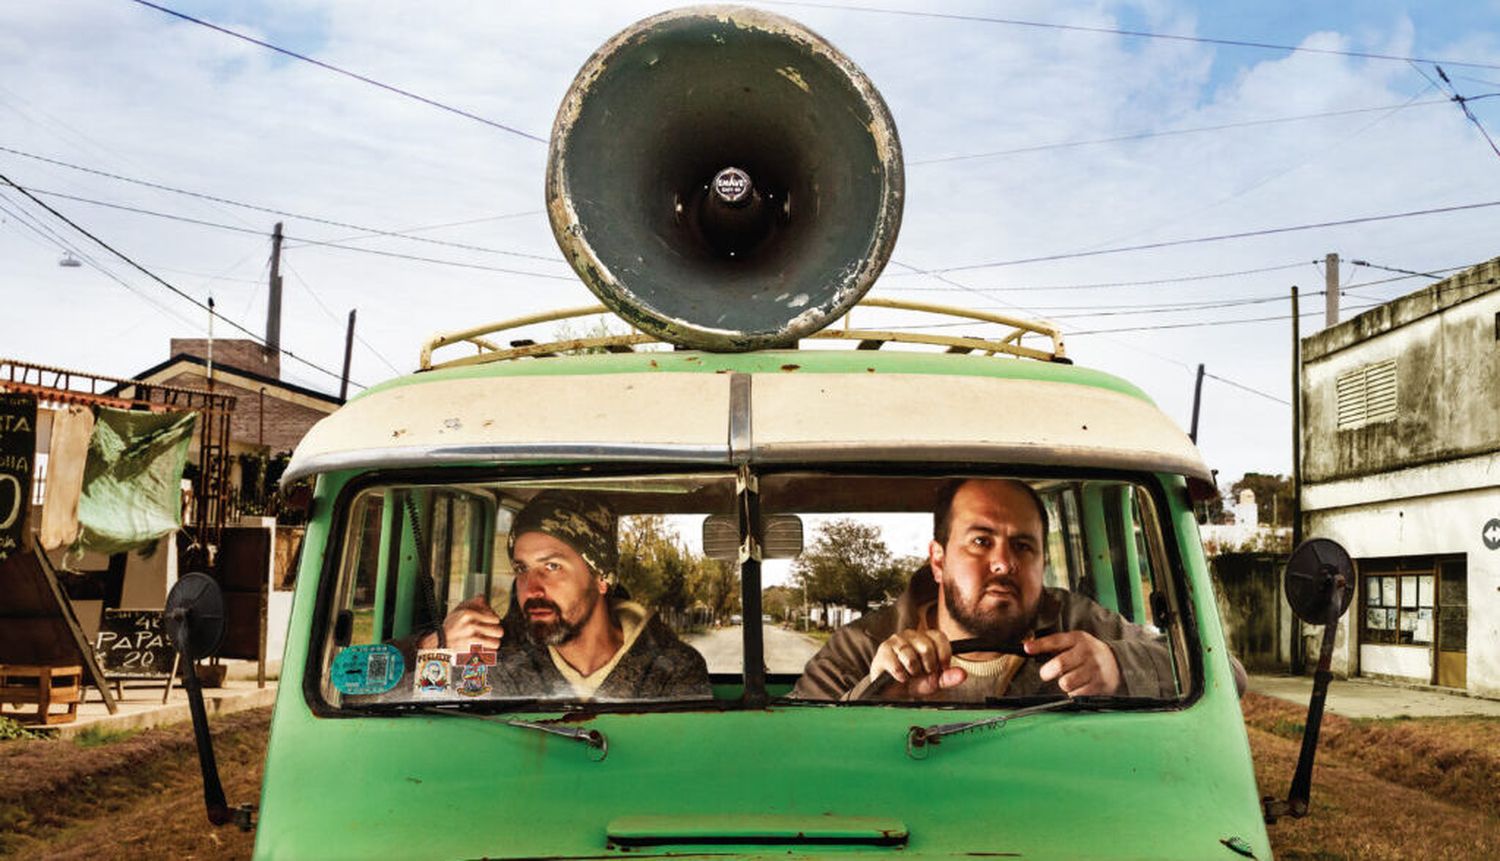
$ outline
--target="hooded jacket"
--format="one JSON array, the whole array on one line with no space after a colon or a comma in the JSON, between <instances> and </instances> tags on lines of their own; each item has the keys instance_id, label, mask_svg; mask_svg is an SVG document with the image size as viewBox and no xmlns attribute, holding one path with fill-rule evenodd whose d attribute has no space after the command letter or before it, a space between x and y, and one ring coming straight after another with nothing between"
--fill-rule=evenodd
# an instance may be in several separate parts
<instances>
[{"instance_id":1,"label":"hooded jacket","mask_svg":"<svg viewBox=\"0 0 1500 861\"><path fill-rule=\"evenodd\" d=\"M870 686L869 668L881 642L899 631L925 627L919 612L937 599L937 585L925 566L909 582L905 591L894 605L867 615L835 631L828 643L808 662L791 695L797 698L847 701L860 699ZM1107 644L1115 655L1122 677L1122 696L1171 698L1177 695L1174 669L1165 637L1134 624L1084 596L1062 589L1045 587L1034 633L1038 637L1065 631L1086 631ZM1026 656L1002 694L1015 697L1063 695L1057 681L1043 682L1038 671L1053 655Z\"/></svg>"}]
</instances>

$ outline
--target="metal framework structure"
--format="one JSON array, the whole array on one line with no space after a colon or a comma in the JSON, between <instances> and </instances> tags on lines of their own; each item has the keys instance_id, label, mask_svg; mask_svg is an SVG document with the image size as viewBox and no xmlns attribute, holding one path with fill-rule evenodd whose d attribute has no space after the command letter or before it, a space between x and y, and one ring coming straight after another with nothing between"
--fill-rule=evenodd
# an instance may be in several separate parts
<instances>
[{"instance_id":1,"label":"metal framework structure","mask_svg":"<svg viewBox=\"0 0 1500 861\"><path fill-rule=\"evenodd\" d=\"M228 453L230 418L236 403L233 396L214 393L211 389L205 391L154 384L0 358L0 391L33 394L42 404L104 406L125 410L143 410L158 413L199 412L199 479L195 482L192 531L195 545L217 548L220 544L229 498L229 462Z\"/></svg>"},{"instance_id":2,"label":"metal framework structure","mask_svg":"<svg viewBox=\"0 0 1500 861\"><path fill-rule=\"evenodd\" d=\"M945 347L949 353L980 353L987 356L1001 355L1055 362L1068 362L1061 331L1049 323L942 305L880 298L865 298L855 307L880 308L927 313L974 323L999 325L1011 329L999 338L955 337L922 332L851 328L851 313L844 316L841 328L830 327L808 336L812 339L854 341L858 350L877 350L888 344L915 344ZM656 336L635 332L569 339L543 343L528 339L509 340L509 347L496 344L489 336L531 325L610 313L603 304L538 313L435 336L424 344L420 357L419 370L455 367L526 358L540 358L583 351L634 352L638 345L662 342ZM478 353L435 362L432 356L437 349L465 343L478 349ZM1050 350L1022 344L1022 339L1029 334L1050 339Z\"/></svg>"}]
</instances>

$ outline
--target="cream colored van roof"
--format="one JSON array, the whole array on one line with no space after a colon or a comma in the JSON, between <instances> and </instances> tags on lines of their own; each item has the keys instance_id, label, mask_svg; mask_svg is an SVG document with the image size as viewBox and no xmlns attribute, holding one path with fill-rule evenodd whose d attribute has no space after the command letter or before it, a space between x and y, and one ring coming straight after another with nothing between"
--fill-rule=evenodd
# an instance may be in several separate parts
<instances>
[{"instance_id":1,"label":"cream colored van roof","mask_svg":"<svg viewBox=\"0 0 1500 861\"><path fill-rule=\"evenodd\" d=\"M1188 436L1144 397L1091 382L1106 375L1059 365L1046 370L1053 377L1079 376L1089 381L931 372L941 355L926 372L881 372L882 357L861 358L859 372L815 372L816 360L777 365L775 360L676 354L649 361L650 370L622 372L618 360L647 362L644 357L581 357L615 362L608 373L492 373L470 368L464 376L421 375L366 394L316 424L296 450L283 481L334 470L518 462L793 463L841 462L980 463L1085 467L1172 473L1211 483L1212 477ZM696 372L667 371L696 361Z\"/></svg>"}]
</instances>

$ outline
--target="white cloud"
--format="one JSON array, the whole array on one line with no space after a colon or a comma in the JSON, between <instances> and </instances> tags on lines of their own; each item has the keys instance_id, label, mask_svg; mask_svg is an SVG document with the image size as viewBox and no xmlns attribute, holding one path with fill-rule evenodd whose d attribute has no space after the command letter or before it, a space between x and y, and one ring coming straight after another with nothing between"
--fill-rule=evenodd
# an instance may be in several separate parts
<instances>
[{"instance_id":1,"label":"white cloud","mask_svg":"<svg viewBox=\"0 0 1500 861\"><path fill-rule=\"evenodd\" d=\"M373 227L403 229L515 213L535 214L420 235L556 258L541 202L545 146L139 7L101 0L71 4L9 4L0 8L0 146L217 196ZM948 267L1500 198L1500 162L1453 105L1422 105L1401 110L908 167L909 197L896 259L921 267ZM1402 103L1426 84L1407 64L1324 55L1234 51L1198 43L779 6L821 32L869 72L891 106L909 160ZM603 39L659 7L642 3L498 4L299 3L191 11L249 33L312 51L318 58L545 138L558 103L578 67ZM920 293L909 296L973 305L1019 304L1060 315L1072 306L1189 302L1322 288L1312 263L1329 251L1417 270L1495 257L1500 212L1479 212L959 273L953 278L995 295ZM427 334L539 309L592 301L580 284L427 264L289 243L284 343L330 369L341 363L343 314L358 305L361 335L404 370ZM264 287L234 279L263 281L272 215L147 189L0 152L0 171L24 185L259 230L241 235L46 197L47 201L139 261L257 330L263 325ZM124 375L166 358L167 338L194 333L91 269L59 269L56 247L0 212L0 355ZM1186 426L1195 364L1285 398L1290 378L1288 323L1280 322L1070 338L1073 357L1135 380ZM1201 439L1210 463L1227 474L1289 468L1289 412L1281 405L1211 381L1205 387ZM1428 54L1491 62L1500 61L1500 31L1476 31L1438 42L1404 17L1298 34L1306 47ZM1006 17L1192 33L1199 15L1191 4L1155 0L1145 3L1008 3ZM1141 280L1297 263L1306 268L1257 276L1112 290L1003 292L1019 286ZM524 271L570 274L566 265L372 239L365 246ZM1066 322L1085 329L1286 313L1279 303L1167 316L1116 316ZM81 238L72 239L136 288L196 321L204 316ZM354 377L370 383L391 374L376 356L357 348ZM340 239L353 231L287 219L290 236ZM880 291L943 284L911 276L887 278ZM288 376L329 389L336 383L289 362ZM1500 115L1489 101L1474 103L1500 135ZM994 15L991 5L954 4L944 8Z\"/></svg>"}]
</instances>

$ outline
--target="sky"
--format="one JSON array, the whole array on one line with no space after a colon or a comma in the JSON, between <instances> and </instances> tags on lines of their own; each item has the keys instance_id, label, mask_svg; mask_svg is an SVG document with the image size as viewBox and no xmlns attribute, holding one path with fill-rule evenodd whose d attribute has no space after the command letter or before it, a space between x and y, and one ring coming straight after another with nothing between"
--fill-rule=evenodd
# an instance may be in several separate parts
<instances>
[{"instance_id":1,"label":"sky","mask_svg":"<svg viewBox=\"0 0 1500 861\"><path fill-rule=\"evenodd\" d=\"M1130 379L1187 429L1198 363L1206 365L1198 443L1224 485L1248 471L1290 472L1291 286L1301 289L1304 336L1323 327L1324 255L1339 253L1344 316L1420 288L1437 276L1500 256L1500 205L1500 184L1500 108L1500 53L1500 3L1304 2L831 2L754 4L803 22L849 55L881 90L898 127L906 164L907 202L892 260L870 294L1050 319L1063 329L1070 358ZM163 6L454 108L450 111L249 43L132 0L0 4L0 174L152 274L141 272L0 179L0 357L126 377L168 358L170 337L204 337L209 316L151 276L219 310L214 337L239 337L230 321L263 335L272 224L284 221L282 346L314 366L283 356L284 379L337 393L347 312L358 308L353 390L411 371L426 337L494 320L595 301L562 260L542 207L546 143L556 109L580 65L607 37L666 6L642 3L162 2ZM928 317L861 318L858 325L916 325ZM1374 217L1353 225L1281 229ZM1465 95L1478 127L1452 94ZM65 252L85 265L58 266Z\"/></svg>"}]
</instances>

